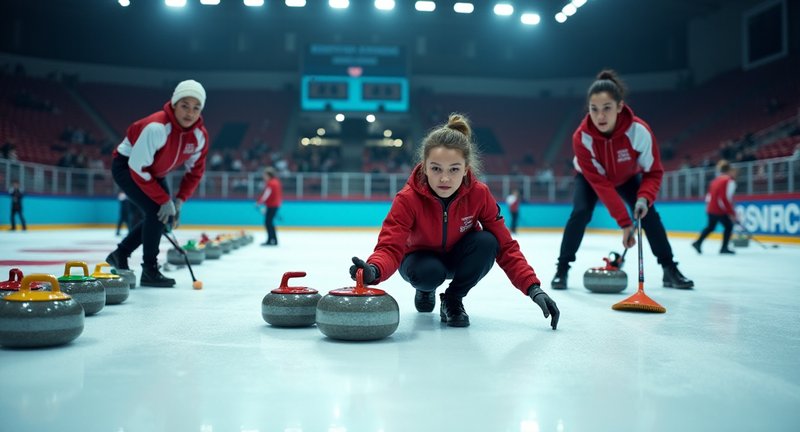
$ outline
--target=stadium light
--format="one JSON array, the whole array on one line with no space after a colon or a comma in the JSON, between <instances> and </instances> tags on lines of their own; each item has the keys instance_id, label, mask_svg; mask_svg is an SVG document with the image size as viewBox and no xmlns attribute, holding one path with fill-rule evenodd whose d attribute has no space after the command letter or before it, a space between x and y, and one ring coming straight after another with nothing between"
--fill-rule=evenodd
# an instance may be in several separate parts
<instances>
[{"instance_id":1,"label":"stadium light","mask_svg":"<svg viewBox=\"0 0 800 432\"><path fill-rule=\"evenodd\" d=\"M392 135L392 130L388 129L386 129L385 131L384 129L383 136L386 138L390 138Z\"/></svg>"},{"instance_id":2,"label":"stadium light","mask_svg":"<svg viewBox=\"0 0 800 432\"><path fill-rule=\"evenodd\" d=\"M220 0L200 0L200 3L203 5L218 5L220 4Z\"/></svg>"},{"instance_id":3,"label":"stadium light","mask_svg":"<svg viewBox=\"0 0 800 432\"><path fill-rule=\"evenodd\" d=\"M567 16L572 16L577 12L577 8L571 3L569 3L562 8L562 12Z\"/></svg>"},{"instance_id":4,"label":"stadium light","mask_svg":"<svg viewBox=\"0 0 800 432\"><path fill-rule=\"evenodd\" d=\"M264 0L244 0L243 2L245 6L252 7L259 7L264 5Z\"/></svg>"},{"instance_id":5,"label":"stadium light","mask_svg":"<svg viewBox=\"0 0 800 432\"><path fill-rule=\"evenodd\" d=\"M285 0L285 5L288 7L305 7L306 5L306 0Z\"/></svg>"},{"instance_id":6,"label":"stadium light","mask_svg":"<svg viewBox=\"0 0 800 432\"><path fill-rule=\"evenodd\" d=\"M123 7L128 7L130 5L130 1L128 0L118 0L119 5Z\"/></svg>"},{"instance_id":7,"label":"stadium light","mask_svg":"<svg viewBox=\"0 0 800 432\"><path fill-rule=\"evenodd\" d=\"M366 116L366 120L368 123L372 123L375 122L376 118L375 115L371 114L369 114Z\"/></svg>"},{"instance_id":8,"label":"stadium light","mask_svg":"<svg viewBox=\"0 0 800 432\"><path fill-rule=\"evenodd\" d=\"M337 122L343 122L345 119L345 115L341 113L337 113L339 114L336 114L335 119Z\"/></svg>"},{"instance_id":9,"label":"stadium light","mask_svg":"<svg viewBox=\"0 0 800 432\"><path fill-rule=\"evenodd\" d=\"M324 128L320 127L321 128L318 128L316 132L319 137L324 136L326 134L326 130Z\"/></svg>"},{"instance_id":10,"label":"stadium light","mask_svg":"<svg viewBox=\"0 0 800 432\"><path fill-rule=\"evenodd\" d=\"M395 8L395 1L393 0L375 0L374 4L376 9L383 10L391 10Z\"/></svg>"},{"instance_id":11,"label":"stadium light","mask_svg":"<svg viewBox=\"0 0 800 432\"><path fill-rule=\"evenodd\" d=\"M520 20L523 24L528 25L536 25L540 24L541 20L541 18L539 14L535 13L523 13L520 18Z\"/></svg>"},{"instance_id":12,"label":"stadium light","mask_svg":"<svg viewBox=\"0 0 800 432\"><path fill-rule=\"evenodd\" d=\"M456 13L460 13L467 14L472 13L474 10L474 6L472 3L464 2L458 2L454 4L454 10Z\"/></svg>"},{"instance_id":13,"label":"stadium light","mask_svg":"<svg viewBox=\"0 0 800 432\"><path fill-rule=\"evenodd\" d=\"M176 7L174 8L182 7L186 6L186 0L165 0L165 5L169 7Z\"/></svg>"},{"instance_id":14,"label":"stadium light","mask_svg":"<svg viewBox=\"0 0 800 432\"><path fill-rule=\"evenodd\" d=\"M345 9L349 7L349 0L329 0L329 5L331 8L338 9Z\"/></svg>"},{"instance_id":15,"label":"stadium light","mask_svg":"<svg viewBox=\"0 0 800 432\"><path fill-rule=\"evenodd\" d=\"M577 8L579 8L584 5L586 4L587 0L572 0L572 4Z\"/></svg>"},{"instance_id":16,"label":"stadium light","mask_svg":"<svg viewBox=\"0 0 800 432\"><path fill-rule=\"evenodd\" d=\"M556 14L555 15L555 20L560 23L562 23L566 22L567 18L567 17L564 13L560 12Z\"/></svg>"},{"instance_id":17,"label":"stadium light","mask_svg":"<svg viewBox=\"0 0 800 432\"><path fill-rule=\"evenodd\" d=\"M436 9L436 4L432 1L417 1L415 4L415 8L417 11L426 12L432 12Z\"/></svg>"},{"instance_id":18,"label":"stadium light","mask_svg":"<svg viewBox=\"0 0 800 432\"><path fill-rule=\"evenodd\" d=\"M499 3L494 6L493 10L496 15L503 16L509 16L513 14L514 9L512 5L507 3Z\"/></svg>"}]
</instances>

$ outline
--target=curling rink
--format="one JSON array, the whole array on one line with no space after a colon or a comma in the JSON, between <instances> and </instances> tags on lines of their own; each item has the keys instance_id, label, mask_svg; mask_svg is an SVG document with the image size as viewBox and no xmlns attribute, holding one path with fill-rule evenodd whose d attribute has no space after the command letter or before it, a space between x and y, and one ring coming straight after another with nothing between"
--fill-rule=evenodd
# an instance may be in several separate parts
<instances>
[{"instance_id":1,"label":"curling rink","mask_svg":"<svg viewBox=\"0 0 800 432\"><path fill-rule=\"evenodd\" d=\"M588 233L569 276L569 290L550 290L561 233L527 231L517 235L520 246L562 312L557 332L533 302L513 287L497 265L464 300L472 325L467 328L446 328L435 313L417 313L413 305L414 290L397 274L380 286L393 296L401 307L398 331L383 341L343 342L326 338L316 327L290 329L268 326L261 317L261 301L287 271L306 271L308 276L289 282L326 292L353 284L348 275L351 256L368 257L377 238L377 230L292 230L279 228L279 247L262 247L264 232L254 229L255 242L193 269L205 288L193 291L189 271L180 267L165 274L178 280L176 288L136 288L124 304L110 305L86 319L83 334L68 345L42 349L0 349L0 427L3 431L158 432L279 432L512 431L516 432L681 431L800 431L800 247L790 244L767 250L752 242L733 256L719 256L719 238L707 239L701 256L690 247L691 237L670 237L680 270L696 283L693 291L662 288L662 272L645 243L645 291L668 310L665 315L612 311L611 305L636 292L636 249L630 250L627 261L628 287L622 294L592 294L581 285L584 270L601 264L608 251L621 251L618 234ZM62 276L65 260L87 261L91 271L118 242L111 228L0 233L0 279L5 280L11 267L20 267L25 274L44 272ZM201 231L182 227L175 232L180 242L199 237ZM160 261L164 262L169 243L162 237ZM139 275L140 250L130 260Z\"/></svg>"}]
</instances>

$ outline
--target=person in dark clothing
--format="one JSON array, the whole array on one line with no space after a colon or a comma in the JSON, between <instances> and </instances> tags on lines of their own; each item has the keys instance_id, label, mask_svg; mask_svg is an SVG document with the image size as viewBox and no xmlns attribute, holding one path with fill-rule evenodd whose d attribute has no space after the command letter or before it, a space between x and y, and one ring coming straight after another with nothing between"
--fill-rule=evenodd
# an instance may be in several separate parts
<instances>
[{"instance_id":1,"label":"person in dark clothing","mask_svg":"<svg viewBox=\"0 0 800 432\"><path fill-rule=\"evenodd\" d=\"M632 247L636 241L632 235L633 223L625 204L631 208L635 219L640 219L652 251L663 268L663 286L686 289L694 287L694 283L681 274L673 257L667 234L654 203L662 181L663 173L658 145L649 125L640 118L635 116L631 108L624 102L625 86L614 71L603 70L587 91L588 113L573 134L572 143L574 154L573 164L576 172L572 211L563 233L556 273L551 283L552 289L566 289L569 264L575 261L586 227L590 221L598 198L603 203L622 230L622 243L625 248Z\"/></svg>"},{"instance_id":2,"label":"person in dark clothing","mask_svg":"<svg viewBox=\"0 0 800 432\"><path fill-rule=\"evenodd\" d=\"M519 213L521 201L520 193L518 189L514 189L506 198L506 204L508 205L511 218L511 222L510 229L511 233L516 234L517 230L519 217Z\"/></svg>"},{"instance_id":3,"label":"person in dark clothing","mask_svg":"<svg viewBox=\"0 0 800 432\"><path fill-rule=\"evenodd\" d=\"M16 231L16 218L19 217L21 223L21 227L23 231L27 230L26 222L23 213L23 202L24 192L19 186L19 181L12 181L11 186L9 190L9 194L11 198L11 216L10 220L11 226L10 231Z\"/></svg>"},{"instance_id":4,"label":"person in dark clothing","mask_svg":"<svg viewBox=\"0 0 800 432\"><path fill-rule=\"evenodd\" d=\"M158 257L160 240L165 228L178 226L183 203L193 194L204 173L209 141L201 114L206 102L206 93L201 84L193 80L186 80L177 85L170 101L164 104L163 109L133 123L128 129L124 140L115 148L112 166L112 175L116 183L143 215L143 220L129 230L128 234L108 256L105 260L116 269L128 269L128 258L138 246L143 246L143 269L140 282L142 286L171 287L175 285L175 280L164 276L158 269ZM173 201L165 178L167 174L181 166L186 168L177 193Z\"/></svg>"},{"instance_id":5,"label":"person in dark clothing","mask_svg":"<svg viewBox=\"0 0 800 432\"><path fill-rule=\"evenodd\" d=\"M480 165L468 120L459 114L451 114L447 124L435 129L424 139L419 156L420 162L414 169L405 186L395 197L384 221L373 254L365 261L353 256L349 274L355 279L358 269L362 269L364 284L376 284L386 280L399 269L400 275L416 289L415 306L419 312L432 312L435 306L435 291L447 278L452 280L441 296L440 319L449 326L466 328L470 323L462 300L489 271L496 260L515 287L538 305L546 318L551 316L551 328L556 329L560 313L555 303L540 287L540 281L508 231L498 205L487 185L477 180Z\"/></svg>"}]
</instances>

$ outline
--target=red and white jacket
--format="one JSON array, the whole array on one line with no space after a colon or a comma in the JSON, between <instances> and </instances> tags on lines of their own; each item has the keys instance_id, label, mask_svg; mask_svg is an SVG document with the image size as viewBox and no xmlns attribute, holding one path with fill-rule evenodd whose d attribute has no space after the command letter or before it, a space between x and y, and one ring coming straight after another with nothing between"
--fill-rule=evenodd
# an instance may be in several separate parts
<instances>
[{"instance_id":1,"label":"red and white jacket","mask_svg":"<svg viewBox=\"0 0 800 432\"><path fill-rule=\"evenodd\" d=\"M710 184L706 195L707 209L707 213L714 215L728 215L735 218L736 215L733 203L733 198L736 188L736 182L732 177L726 174L721 174L714 179Z\"/></svg>"},{"instance_id":2,"label":"red and white jacket","mask_svg":"<svg viewBox=\"0 0 800 432\"><path fill-rule=\"evenodd\" d=\"M282 187L278 178L274 177L267 181L266 180L264 189L257 199L257 204L264 205L268 208L275 208L280 207L282 200Z\"/></svg>"},{"instance_id":3,"label":"red and white jacket","mask_svg":"<svg viewBox=\"0 0 800 432\"><path fill-rule=\"evenodd\" d=\"M582 174L591 185L620 227L630 226L632 221L624 202L614 189L640 173L644 174L636 197L645 197L650 205L654 203L661 184L663 173L658 145L649 125L635 115L628 105L624 105L617 118L615 128L610 135L605 135L596 128L588 114L574 133L572 145L575 155L573 162L575 169Z\"/></svg>"},{"instance_id":4,"label":"red and white jacket","mask_svg":"<svg viewBox=\"0 0 800 432\"><path fill-rule=\"evenodd\" d=\"M129 126L124 139L114 151L114 156L121 155L129 158L128 164L133 179L141 189L157 204L161 205L170 200L170 196L157 184L156 179L162 178L182 164L187 169L181 181L176 198L186 201L194 192L204 174L209 141L207 132L201 116L190 129L183 129L177 121L171 103L166 102L163 109L135 122Z\"/></svg>"},{"instance_id":5,"label":"red and white jacket","mask_svg":"<svg viewBox=\"0 0 800 432\"><path fill-rule=\"evenodd\" d=\"M525 295L531 285L540 281L522 253L518 243L511 236L506 226L498 205L487 185L480 182L469 171L456 195L446 208L443 201L434 194L421 174L421 165L417 165L402 190L397 193L388 214L383 223L375 250L366 261L377 266L380 272L380 281L385 281L398 269L403 258L409 253L420 250L428 250L444 253L448 251L469 232L485 230L493 234L498 239L499 249L496 260L514 286Z\"/></svg>"}]
</instances>

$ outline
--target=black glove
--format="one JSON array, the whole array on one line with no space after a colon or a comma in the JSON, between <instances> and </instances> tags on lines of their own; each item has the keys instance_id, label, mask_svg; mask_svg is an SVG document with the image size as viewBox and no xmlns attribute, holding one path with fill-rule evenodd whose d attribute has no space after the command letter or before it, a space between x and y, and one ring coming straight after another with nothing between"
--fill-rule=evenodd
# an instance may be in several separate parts
<instances>
[{"instance_id":1,"label":"black glove","mask_svg":"<svg viewBox=\"0 0 800 432\"><path fill-rule=\"evenodd\" d=\"M356 273L359 268L363 270L363 284L367 285L371 284L380 278L380 273L377 267L372 264L368 264L362 260L357 257L352 257L352 261L354 265L351 266L349 270L351 278L356 281Z\"/></svg>"},{"instance_id":2,"label":"black glove","mask_svg":"<svg viewBox=\"0 0 800 432\"><path fill-rule=\"evenodd\" d=\"M551 322L552 330L556 330L560 314L556 304L544 291L542 291L539 284L534 284L529 288L528 295L542 310L545 318L552 315Z\"/></svg>"}]
</instances>

